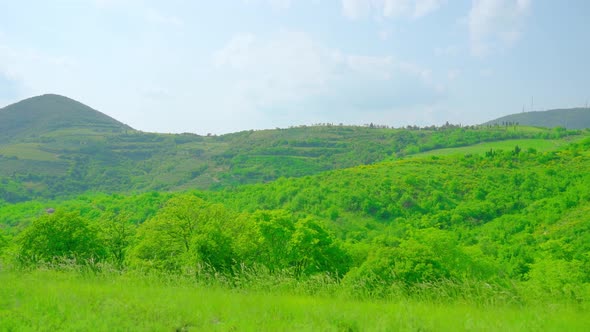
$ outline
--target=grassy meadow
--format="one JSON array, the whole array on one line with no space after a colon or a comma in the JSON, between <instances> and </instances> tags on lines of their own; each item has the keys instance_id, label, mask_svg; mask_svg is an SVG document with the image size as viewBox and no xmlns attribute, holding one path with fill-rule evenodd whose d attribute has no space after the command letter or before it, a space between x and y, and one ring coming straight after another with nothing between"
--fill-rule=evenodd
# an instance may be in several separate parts
<instances>
[{"instance_id":1,"label":"grassy meadow","mask_svg":"<svg viewBox=\"0 0 590 332\"><path fill-rule=\"evenodd\" d=\"M313 296L304 294L305 290L266 291L262 290L234 289L217 285L207 285L186 279L169 277L165 278L121 274L113 275L85 273L78 271L37 270L33 272L20 273L0 271L0 330L5 331L585 331L590 324L588 312L574 305L543 303L529 305L515 304L481 304L475 299L464 301L429 300L404 297L381 300L365 300L353 299L341 292L334 290Z\"/></svg>"},{"instance_id":2,"label":"grassy meadow","mask_svg":"<svg viewBox=\"0 0 590 332\"><path fill-rule=\"evenodd\" d=\"M554 151L584 138L584 136L578 136L576 137L571 137L567 140L563 139L513 139L501 141L489 142L481 143L468 146L451 148L445 148L418 153L410 156L413 157L436 156L464 155L467 154L484 154L492 149L495 150L512 151L517 145L524 151L531 149L541 152Z\"/></svg>"}]
</instances>

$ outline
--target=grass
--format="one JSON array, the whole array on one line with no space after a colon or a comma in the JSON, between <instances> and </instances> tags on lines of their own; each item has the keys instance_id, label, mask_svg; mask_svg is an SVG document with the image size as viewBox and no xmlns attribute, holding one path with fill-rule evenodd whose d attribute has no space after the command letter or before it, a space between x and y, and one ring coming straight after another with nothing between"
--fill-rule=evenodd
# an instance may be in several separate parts
<instances>
[{"instance_id":1,"label":"grass","mask_svg":"<svg viewBox=\"0 0 590 332\"><path fill-rule=\"evenodd\" d=\"M518 145L522 151L532 148L540 152L553 151L572 143L585 137L586 136L577 136L569 139L516 139L500 141L482 143L469 146L454 148L447 148L434 150L416 154L409 156L410 157L439 156L473 154L483 154L491 149L509 151L513 150Z\"/></svg>"},{"instance_id":2,"label":"grass","mask_svg":"<svg viewBox=\"0 0 590 332\"><path fill-rule=\"evenodd\" d=\"M269 293L204 286L193 282L126 275L89 275L78 272L38 271L30 272L0 271L0 331L239 331L541 331L582 331L590 325L590 315L577 309L564 305L538 305L533 307L513 306L486 306L464 303L445 304L414 300L384 301L359 301L345 297L301 296L285 293Z\"/></svg>"},{"instance_id":3,"label":"grass","mask_svg":"<svg viewBox=\"0 0 590 332\"><path fill-rule=\"evenodd\" d=\"M60 159L54 154L40 149L40 144L36 143L20 143L18 144L4 145L0 146L0 155L4 155L10 157L15 156L21 159L35 160L44 161L56 161Z\"/></svg>"}]
</instances>

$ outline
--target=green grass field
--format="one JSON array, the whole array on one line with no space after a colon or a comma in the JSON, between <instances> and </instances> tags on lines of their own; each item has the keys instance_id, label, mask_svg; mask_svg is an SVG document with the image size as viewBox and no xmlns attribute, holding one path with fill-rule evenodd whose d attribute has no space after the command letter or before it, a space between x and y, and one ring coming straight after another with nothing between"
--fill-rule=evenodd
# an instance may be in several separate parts
<instances>
[{"instance_id":1,"label":"green grass field","mask_svg":"<svg viewBox=\"0 0 590 332\"><path fill-rule=\"evenodd\" d=\"M530 148L534 149L540 152L551 151L556 150L578 140L582 139L587 136L576 136L565 139L516 139L499 141L482 143L469 146L454 148L448 148L433 150L411 155L411 157L440 156L474 154L483 154L491 149L498 150L511 151L518 145L523 152Z\"/></svg>"},{"instance_id":2,"label":"green grass field","mask_svg":"<svg viewBox=\"0 0 590 332\"><path fill-rule=\"evenodd\" d=\"M36 160L43 161L56 161L60 159L54 154L40 149L40 144L36 143L18 143L20 144L0 145L0 154L8 157L12 157L14 156L20 159Z\"/></svg>"},{"instance_id":3,"label":"green grass field","mask_svg":"<svg viewBox=\"0 0 590 332\"><path fill-rule=\"evenodd\" d=\"M212 287L207 287L186 281L119 275L87 275L77 272L35 271L29 273L1 271L0 276L0 331L584 331L590 324L588 313L566 305L537 305L532 307L509 305L494 306L460 302L449 304L413 300L385 301L360 301L340 296L306 296L283 293L270 293Z\"/></svg>"}]
</instances>

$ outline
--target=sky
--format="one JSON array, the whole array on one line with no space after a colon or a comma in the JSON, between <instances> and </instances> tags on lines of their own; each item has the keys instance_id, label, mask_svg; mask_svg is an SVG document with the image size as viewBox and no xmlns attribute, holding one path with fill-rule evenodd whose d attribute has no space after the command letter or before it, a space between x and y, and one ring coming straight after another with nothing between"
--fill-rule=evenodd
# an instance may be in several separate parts
<instances>
[{"instance_id":1,"label":"sky","mask_svg":"<svg viewBox=\"0 0 590 332\"><path fill-rule=\"evenodd\" d=\"M220 134L239 131L324 123L364 125L370 123L399 127L408 125L475 124L505 115L525 111L586 106L590 97L590 0L251 0L37 0L0 0L0 107L34 96L49 93L60 94L82 102L139 130L166 133Z\"/></svg>"}]
</instances>

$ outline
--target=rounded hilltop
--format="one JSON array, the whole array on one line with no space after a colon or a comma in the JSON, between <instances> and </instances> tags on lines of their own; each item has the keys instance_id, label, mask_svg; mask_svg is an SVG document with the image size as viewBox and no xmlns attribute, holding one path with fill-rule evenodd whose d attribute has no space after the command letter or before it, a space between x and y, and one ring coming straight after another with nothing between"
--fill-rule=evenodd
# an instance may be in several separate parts
<instances>
[{"instance_id":1,"label":"rounded hilltop","mask_svg":"<svg viewBox=\"0 0 590 332\"><path fill-rule=\"evenodd\" d=\"M118 132L134 129L90 107L67 97L55 94L45 94L23 100L0 109L0 142L39 136L50 132L68 129L84 129L101 132Z\"/></svg>"}]
</instances>

